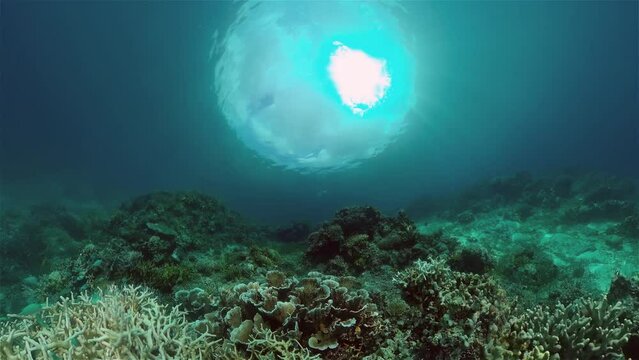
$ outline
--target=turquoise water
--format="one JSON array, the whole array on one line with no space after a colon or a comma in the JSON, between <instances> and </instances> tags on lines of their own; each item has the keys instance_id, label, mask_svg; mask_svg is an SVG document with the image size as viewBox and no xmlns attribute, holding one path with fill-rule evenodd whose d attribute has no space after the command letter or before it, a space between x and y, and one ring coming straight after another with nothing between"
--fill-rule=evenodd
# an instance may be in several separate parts
<instances>
[{"instance_id":1,"label":"turquoise water","mask_svg":"<svg viewBox=\"0 0 639 360\"><path fill-rule=\"evenodd\" d=\"M397 3L266 2L258 5L224 2L0 2L1 49L0 215L0 358L99 358L358 359L615 359L638 358L639 328L639 8L636 2L424 2ZM153 334L148 325L165 321L172 324L170 336L119 340L120 334ZM133 318L126 326L103 320ZM346 62L335 65L339 54L347 53ZM335 68L346 82L338 87Z\"/></svg>"}]
</instances>

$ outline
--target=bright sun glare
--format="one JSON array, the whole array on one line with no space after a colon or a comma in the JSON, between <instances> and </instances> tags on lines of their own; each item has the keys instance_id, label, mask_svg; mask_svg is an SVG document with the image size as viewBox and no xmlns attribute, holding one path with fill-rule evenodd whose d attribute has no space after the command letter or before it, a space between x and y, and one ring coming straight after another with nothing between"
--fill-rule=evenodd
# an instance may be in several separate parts
<instances>
[{"instance_id":1,"label":"bright sun glare","mask_svg":"<svg viewBox=\"0 0 639 360\"><path fill-rule=\"evenodd\" d=\"M360 50L354 50L337 41L332 43L338 47L336 51L331 55L328 69L331 79L335 85L337 91L345 105L349 106L354 114L363 116L366 111L374 106L383 98L387 90L391 84L391 78L386 68L386 60L378 59L372 57Z\"/></svg>"},{"instance_id":2,"label":"bright sun glare","mask_svg":"<svg viewBox=\"0 0 639 360\"><path fill-rule=\"evenodd\" d=\"M247 1L238 11L237 17L216 48L219 55L215 71L215 91L219 107L230 127L244 144L271 163L301 172L321 172L349 168L379 154L389 145L398 140L406 128L407 117L415 101L414 83L415 63L411 52L412 38L404 25L402 9L389 2L323 1Z\"/></svg>"}]
</instances>

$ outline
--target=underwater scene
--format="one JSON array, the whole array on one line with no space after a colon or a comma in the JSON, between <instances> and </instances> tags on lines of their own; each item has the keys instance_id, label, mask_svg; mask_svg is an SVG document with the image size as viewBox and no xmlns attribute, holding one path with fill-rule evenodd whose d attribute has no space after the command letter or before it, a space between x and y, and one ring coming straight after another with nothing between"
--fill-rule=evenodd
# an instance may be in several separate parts
<instances>
[{"instance_id":1,"label":"underwater scene","mask_svg":"<svg viewBox=\"0 0 639 360\"><path fill-rule=\"evenodd\" d=\"M183 359L320 360L639 359L639 1L292 1L0 1L0 360Z\"/></svg>"}]
</instances>

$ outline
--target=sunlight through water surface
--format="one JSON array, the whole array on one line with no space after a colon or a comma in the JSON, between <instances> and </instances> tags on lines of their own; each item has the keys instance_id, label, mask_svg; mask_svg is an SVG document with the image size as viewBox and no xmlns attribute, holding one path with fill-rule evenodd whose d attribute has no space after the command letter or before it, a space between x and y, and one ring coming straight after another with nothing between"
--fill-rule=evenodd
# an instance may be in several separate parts
<instances>
[{"instance_id":1,"label":"sunlight through water surface","mask_svg":"<svg viewBox=\"0 0 639 360\"><path fill-rule=\"evenodd\" d=\"M405 119L414 102L414 65L409 38L399 18L405 15L400 8L389 3L356 2L250 2L243 6L218 46L215 87L218 103L224 116L243 143L260 155L278 165L301 171L324 171L350 167L378 154L399 137L405 126Z\"/></svg>"}]
</instances>

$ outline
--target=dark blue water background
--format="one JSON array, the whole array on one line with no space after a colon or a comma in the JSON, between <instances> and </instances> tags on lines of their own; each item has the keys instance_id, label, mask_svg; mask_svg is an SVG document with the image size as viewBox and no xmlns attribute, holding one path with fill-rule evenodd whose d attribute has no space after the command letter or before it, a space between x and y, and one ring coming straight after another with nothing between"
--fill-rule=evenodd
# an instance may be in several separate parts
<instances>
[{"instance_id":1,"label":"dark blue water background","mask_svg":"<svg viewBox=\"0 0 639 360\"><path fill-rule=\"evenodd\" d=\"M424 194L443 194L482 179L521 170L540 172L571 168L639 177L638 2L408 2L409 22L418 40L418 105L409 120L408 132L384 153L353 170L336 173L304 175L273 167L256 157L235 138L218 111L212 87L214 63L209 56L215 31L223 31L233 19L236 4L219 2L1 2L1 113L0 142L1 199L3 206L53 200L79 204L89 201L108 204L155 190L200 190L223 199L228 205L255 219L280 222L292 219L323 220L341 206L368 203L392 212Z\"/></svg>"}]
</instances>

